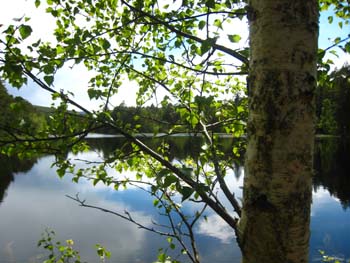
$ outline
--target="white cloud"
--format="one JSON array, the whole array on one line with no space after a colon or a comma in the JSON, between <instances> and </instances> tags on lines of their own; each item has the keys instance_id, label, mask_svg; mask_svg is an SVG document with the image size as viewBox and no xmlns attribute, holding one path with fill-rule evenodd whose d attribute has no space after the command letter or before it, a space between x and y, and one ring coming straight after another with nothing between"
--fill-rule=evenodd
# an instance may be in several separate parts
<instances>
[{"instance_id":1,"label":"white cloud","mask_svg":"<svg viewBox=\"0 0 350 263\"><path fill-rule=\"evenodd\" d=\"M48 34L48 32L52 32L55 27L55 21L51 15L45 12L44 0L39 8L35 8L34 1L20 0L12 0L10 1L6 1L6 4L3 3L2 7L0 10L0 24L3 24L3 28L15 22L13 19L17 19L24 16L32 18L27 23L31 25L33 30L31 37L32 40L38 39L40 38L46 41L53 41L54 39L52 35Z\"/></svg>"},{"instance_id":2,"label":"white cloud","mask_svg":"<svg viewBox=\"0 0 350 263\"><path fill-rule=\"evenodd\" d=\"M231 243L234 237L235 237L233 229L218 215L216 214L212 214L207 217L207 220L204 220L204 219L200 221L196 232L200 234L208 236L219 239L222 243Z\"/></svg>"}]
</instances>

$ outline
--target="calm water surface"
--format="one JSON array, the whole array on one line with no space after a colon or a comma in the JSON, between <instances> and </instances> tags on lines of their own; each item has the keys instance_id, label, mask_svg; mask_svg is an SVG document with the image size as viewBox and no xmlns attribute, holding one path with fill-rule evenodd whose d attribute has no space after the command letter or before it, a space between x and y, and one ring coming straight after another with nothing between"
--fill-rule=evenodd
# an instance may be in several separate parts
<instances>
[{"instance_id":1,"label":"calm water surface","mask_svg":"<svg viewBox=\"0 0 350 263\"><path fill-rule=\"evenodd\" d=\"M112 258L107 262L155 262L159 248L166 248L165 238L140 229L126 221L93 209L79 207L76 203L64 196L78 194L90 203L118 211L128 210L136 220L150 227L153 220L162 221L162 217L157 213L152 204L153 198L140 190L132 189L117 192L112 189L99 184L94 187L89 182L82 180L78 184L72 183L69 175L60 180L55 174L55 170L50 167L53 160L53 156L46 156L32 162L20 163L15 161L1 160L0 168L0 263L31 263L42 262L43 250L37 248L36 244L45 228L50 227L56 231L58 240L74 239L75 243L74 247L81 252L82 259L93 263L98 261L94 247L98 242L112 252ZM350 179L349 172L350 160L348 148L333 141L327 141L317 144L315 156L315 174L311 221L310 261L319 262L321 258L318 249L324 250L342 259L350 259ZM195 229L203 262L239 262L241 256L231 231L220 218L208 211L208 220L199 222ZM108 154L110 150L118 146L118 137L107 139L95 139L90 142L95 150L79 156L91 160L98 160L99 156ZM240 194L243 181L243 171L238 169L238 174L232 175L229 179L230 188ZM194 149L185 141L178 141L175 157L181 159L186 149ZM185 209L190 212L196 210L194 206L188 205Z\"/></svg>"}]
</instances>

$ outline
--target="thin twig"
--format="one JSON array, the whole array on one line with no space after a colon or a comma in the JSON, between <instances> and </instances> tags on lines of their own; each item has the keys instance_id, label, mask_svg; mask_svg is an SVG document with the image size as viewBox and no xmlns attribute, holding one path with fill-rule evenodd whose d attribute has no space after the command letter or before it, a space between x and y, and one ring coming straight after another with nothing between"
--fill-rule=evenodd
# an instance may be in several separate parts
<instances>
[{"instance_id":1,"label":"thin twig","mask_svg":"<svg viewBox=\"0 0 350 263\"><path fill-rule=\"evenodd\" d=\"M101 207L93 205L86 204L86 200L81 200L78 194L77 193L75 197L68 195L65 196L79 203L80 206L90 208L96 209L101 211L107 213L114 215L130 222L142 229L155 233L162 236L166 236L176 238L173 234L156 230L156 229L145 226L133 219L133 218L130 213L126 210L124 212L124 216L122 213L114 211Z\"/></svg>"}]
</instances>

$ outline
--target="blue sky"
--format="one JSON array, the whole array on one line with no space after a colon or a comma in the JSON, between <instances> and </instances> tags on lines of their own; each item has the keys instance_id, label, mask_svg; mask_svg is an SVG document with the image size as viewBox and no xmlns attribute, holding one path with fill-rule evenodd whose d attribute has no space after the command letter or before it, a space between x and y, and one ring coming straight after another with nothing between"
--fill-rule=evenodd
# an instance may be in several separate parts
<instances>
[{"instance_id":1,"label":"blue sky","mask_svg":"<svg viewBox=\"0 0 350 263\"><path fill-rule=\"evenodd\" d=\"M320 22L319 46L321 48L326 48L332 45L333 44L329 39L329 38L333 39L337 37L341 37L342 39L346 37L350 34L350 25L344 25L342 30L338 25L338 22L342 21L338 18L334 17L333 23L331 24L328 23L328 17L333 15L333 12L330 10L321 13ZM339 47L334 50L340 51ZM347 56L349 62L349 55Z\"/></svg>"},{"instance_id":2,"label":"blue sky","mask_svg":"<svg viewBox=\"0 0 350 263\"><path fill-rule=\"evenodd\" d=\"M31 16L32 18L31 22L34 29L33 38L39 38L44 36L49 40L54 41L49 32L54 29L55 24L54 20L47 14L43 14L43 10L38 10L34 8L33 1L17 0L7 1L6 7L4 4L0 10L0 23L5 25L11 23L12 18L20 17L24 14ZM82 105L90 109L97 109L99 104L97 101L89 101L86 91L88 84L88 80L93 74L85 70L81 65L72 70L66 67L60 72L56 76L54 85L57 90L68 89L74 93L76 98L78 98ZM321 14L320 23L320 31L319 44L320 48L326 48L333 44L329 38L333 39L338 36L342 38L346 37L350 32L350 26L345 26L341 31L335 18L332 24L328 24L328 16L332 15L332 11L328 11ZM34 104L48 106L51 104L51 96L48 92L44 91L37 87L32 82L20 89L20 90L9 88L9 92L16 96L22 96ZM124 101L128 104L134 104L136 90L137 88L136 83L130 83L126 78L124 81L125 85L121 88L118 96L113 100L113 104L117 105ZM346 61L350 61L350 55L342 52L339 48L335 48L339 53L339 59L330 53L328 56L335 61L335 67L341 67ZM248 26L242 27L240 34L247 35ZM243 37L241 41L246 41Z\"/></svg>"}]
</instances>

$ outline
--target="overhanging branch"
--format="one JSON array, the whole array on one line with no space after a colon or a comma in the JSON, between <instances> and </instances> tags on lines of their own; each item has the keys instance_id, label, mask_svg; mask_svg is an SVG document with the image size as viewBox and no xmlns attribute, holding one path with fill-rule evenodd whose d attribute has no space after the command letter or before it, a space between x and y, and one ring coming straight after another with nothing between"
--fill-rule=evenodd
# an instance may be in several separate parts
<instances>
[{"instance_id":1,"label":"overhanging branch","mask_svg":"<svg viewBox=\"0 0 350 263\"><path fill-rule=\"evenodd\" d=\"M122 129L111 122L107 120L96 120L97 123L108 126L112 128L118 133L122 135L131 142L136 144L140 149L153 158L173 173L180 179L196 191L203 201L210 207L219 215L222 217L225 222L229 224L232 228L236 229L238 220L237 218L233 218L224 208L219 205L212 199L201 189L199 184L190 178L178 168L168 161L162 157L162 156L146 145L140 140L131 134ZM28 70L22 65L23 72L42 88L54 94L61 94L54 90L48 86ZM66 96L65 95L62 99L71 104L75 106L91 116L94 116L90 111L83 107L79 104Z\"/></svg>"},{"instance_id":2,"label":"overhanging branch","mask_svg":"<svg viewBox=\"0 0 350 263\"><path fill-rule=\"evenodd\" d=\"M129 4L124 0L122 0L122 3L126 5L129 9L142 15L143 16L147 17L159 24L163 25L163 26L177 35L180 36L190 39L202 44L206 42L207 40L199 38L199 37L189 34L178 29L168 23L168 22L160 20L160 19L131 5ZM235 58L245 64L248 65L249 62L247 58L239 53L231 49L221 45L214 43L213 42L212 47L213 48L219 50Z\"/></svg>"}]
</instances>

